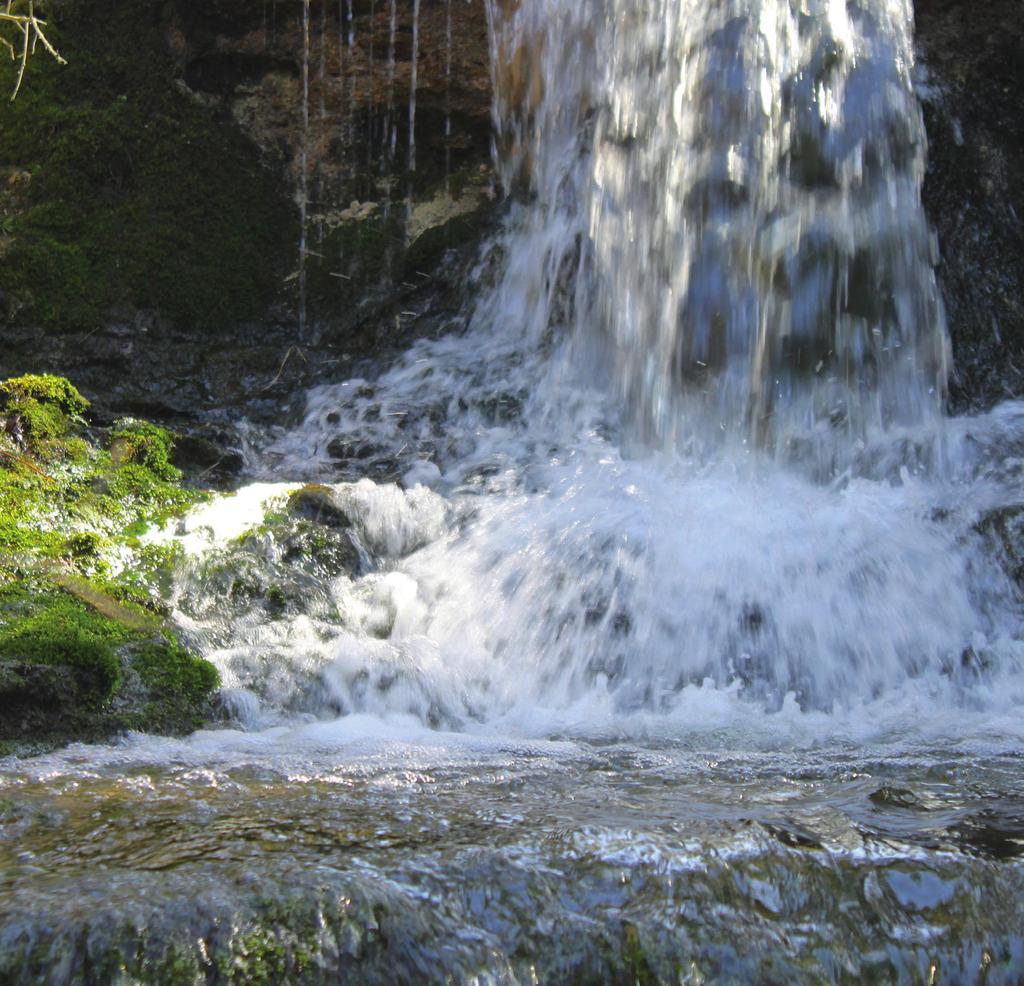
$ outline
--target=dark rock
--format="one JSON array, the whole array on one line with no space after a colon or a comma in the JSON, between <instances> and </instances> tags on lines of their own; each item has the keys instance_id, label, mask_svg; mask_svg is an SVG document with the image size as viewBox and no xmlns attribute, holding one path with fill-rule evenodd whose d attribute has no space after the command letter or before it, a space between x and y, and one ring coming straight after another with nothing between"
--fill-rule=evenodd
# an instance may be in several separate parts
<instances>
[{"instance_id":1,"label":"dark rock","mask_svg":"<svg viewBox=\"0 0 1024 986\"><path fill-rule=\"evenodd\" d=\"M96 401L94 421L103 426L127 414L153 419L181 434L193 434L199 421L228 425L240 417L272 425L298 418L297 395L316 383L336 379L360 359L388 357L418 335L445 331L462 300L464 278L494 218L490 150L490 75L485 10L482 0L451 5L453 44L449 77L445 4L427 2L421 9L416 122L417 169L407 171L408 115L387 110L411 82L411 52L398 51L391 92L383 69L389 29L386 4L353 3L354 46L339 53L339 5L326 5L326 33L314 23L310 104L312 133L304 139L302 104L302 3L183 0L118 8L119 56L127 79L145 79L139 102L166 104L195 125L190 132L165 131L159 145L159 173L183 169L208 192L219 182L270 208L219 210L215 230L206 207L183 187L178 202L166 193L173 180L140 185L140 153L156 146L146 112L121 113L123 79L85 29L95 21L85 0L66 0L61 6L78 92L97 92L97 102L74 98L76 127L93 133L92 114L125 129L98 132L95 157L105 162L90 185L75 166L66 189L48 172L50 144L39 150L39 182L22 166L4 188L2 209L20 222L36 207L74 217L81 213L83 195L100 196L122 234L98 248L90 238L101 222L69 227L60 247L87 257L104 276L104 292L78 292L70 276L43 283L38 272L55 266L43 255L32 264L31 292L14 283L10 260L20 248L17 236L5 238L5 263L0 270L4 332L0 374L51 371L70 376ZM306 273L306 334L299 339L297 194L304 153L311 186ZM65 114L63 76L34 84L33 97L47 113ZM213 483L233 483L240 462L230 456L209 474ZM412 3L397 5L398 37L411 39ZM196 148L208 148L200 163L215 162L211 175L195 173ZM398 154L390 153L384 120L391 122ZM142 222L152 204L162 210L159 223ZM193 448L192 456L213 467L211 455ZM32 308L37 283L48 304ZM181 263L192 263L188 275L175 273ZM259 250L258 266L244 251Z\"/></svg>"},{"instance_id":2,"label":"dark rock","mask_svg":"<svg viewBox=\"0 0 1024 986\"><path fill-rule=\"evenodd\" d=\"M211 483L225 484L238 477L244 467L244 459L241 453L216 442L200 434L180 434L176 437L173 452L173 464L183 472L189 480Z\"/></svg>"},{"instance_id":3,"label":"dark rock","mask_svg":"<svg viewBox=\"0 0 1024 986\"><path fill-rule=\"evenodd\" d=\"M4 421L3 426L4 433L15 446L22 449L25 447L25 443L23 422L20 415L9 415Z\"/></svg>"},{"instance_id":4,"label":"dark rock","mask_svg":"<svg viewBox=\"0 0 1024 986\"><path fill-rule=\"evenodd\" d=\"M363 460L370 458L375 454L375 447L369 443L358 443L342 438L334 438L327 444L326 452L334 459L342 462L354 459Z\"/></svg>"},{"instance_id":5,"label":"dark rock","mask_svg":"<svg viewBox=\"0 0 1024 986\"><path fill-rule=\"evenodd\" d=\"M276 72L298 77L300 67L292 60L263 53L235 52L214 52L196 59L187 65L184 71L184 80L189 87L197 91L225 95L234 91L237 87L258 85L267 75Z\"/></svg>"},{"instance_id":6,"label":"dark rock","mask_svg":"<svg viewBox=\"0 0 1024 986\"><path fill-rule=\"evenodd\" d=\"M1024 590L1024 505L1011 505L994 509L985 513L975 525L975 529L984 539L1006 573L1023 592Z\"/></svg>"},{"instance_id":7,"label":"dark rock","mask_svg":"<svg viewBox=\"0 0 1024 986\"><path fill-rule=\"evenodd\" d=\"M923 105L929 140L929 162L923 195L924 203L939 239L941 258L938 272L947 309L954 356L951 401L954 410L988 406L1003 398L1024 394L1024 130L1024 14L1019 0L992 0L981 5L970 0L918 0L916 7L917 39L929 79L929 94Z\"/></svg>"},{"instance_id":8,"label":"dark rock","mask_svg":"<svg viewBox=\"0 0 1024 986\"><path fill-rule=\"evenodd\" d=\"M317 484L309 484L291 495L289 499L288 510L291 515L309 520L315 523L337 528L347 528L351 526L351 520L347 514L338 504L330 487Z\"/></svg>"}]
</instances>

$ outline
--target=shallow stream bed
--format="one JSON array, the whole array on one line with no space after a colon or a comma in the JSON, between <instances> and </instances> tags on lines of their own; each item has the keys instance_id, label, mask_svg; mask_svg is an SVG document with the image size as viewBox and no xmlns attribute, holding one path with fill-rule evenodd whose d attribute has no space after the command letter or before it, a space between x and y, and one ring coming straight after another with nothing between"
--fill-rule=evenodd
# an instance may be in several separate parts
<instances>
[{"instance_id":1,"label":"shallow stream bed","mask_svg":"<svg viewBox=\"0 0 1024 986\"><path fill-rule=\"evenodd\" d=\"M1024 794L1019 753L882 746L868 750L743 753L692 751L677 746L517 740L432 733L396 723L341 722L262 734L205 733L183 742L137 739L104 750L80 747L33 761L4 764L0 778L0 982L381 982L1017 982L1024 959Z\"/></svg>"}]
</instances>

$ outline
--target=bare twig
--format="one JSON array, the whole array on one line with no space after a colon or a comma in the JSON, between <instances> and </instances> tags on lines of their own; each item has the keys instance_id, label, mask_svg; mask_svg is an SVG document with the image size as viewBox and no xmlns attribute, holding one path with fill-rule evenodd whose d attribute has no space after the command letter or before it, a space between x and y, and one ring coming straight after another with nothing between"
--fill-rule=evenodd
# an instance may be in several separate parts
<instances>
[{"instance_id":1,"label":"bare twig","mask_svg":"<svg viewBox=\"0 0 1024 986\"><path fill-rule=\"evenodd\" d=\"M261 392L265 392L271 389L279 381L290 358L294 353L303 359L303 361L309 363L301 348L292 345L288 349L275 377L265 386Z\"/></svg>"},{"instance_id":2,"label":"bare twig","mask_svg":"<svg viewBox=\"0 0 1024 986\"><path fill-rule=\"evenodd\" d=\"M0 455L15 463L19 464L42 477L55 485L58 481L35 465L25 456L0 446Z\"/></svg>"},{"instance_id":3,"label":"bare twig","mask_svg":"<svg viewBox=\"0 0 1024 986\"><path fill-rule=\"evenodd\" d=\"M67 64L65 60L48 40L45 33L47 22L36 15L35 0L0 0L0 25L12 24L17 35L16 42L0 37L0 44L18 64L17 76L11 100L16 98L21 88L30 55L35 53L37 45L41 43L47 52L61 64Z\"/></svg>"}]
</instances>

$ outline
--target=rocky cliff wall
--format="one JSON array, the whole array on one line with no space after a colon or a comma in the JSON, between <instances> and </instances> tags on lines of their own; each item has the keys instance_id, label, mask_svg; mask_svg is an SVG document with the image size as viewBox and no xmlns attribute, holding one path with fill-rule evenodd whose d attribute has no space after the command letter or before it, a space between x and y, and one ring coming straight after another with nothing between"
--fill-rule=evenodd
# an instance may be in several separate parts
<instances>
[{"instance_id":1,"label":"rocky cliff wall","mask_svg":"<svg viewBox=\"0 0 1024 986\"><path fill-rule=\"evenodd\" d=\"M182 423L209 409L276 416L287 397L343 364L394 346L417 332L439 331L481 237L490 227L497 199L492 176L488 38L483 0L310 0L307 21L302 0L137 1L100 18L84 0L52 0L53 37L69 60L66 68L36 57L17 103L5 109L0 136L0 320L5 338L0 367L11 372L38 369L70 374L96 402L98 414L131 411ZM14 77L0 62L0 89Z\"/></svg>"},{"instance_id":2,"label":"rocky cliff wall","mask_svg":"<svg viewBox=\"0 0 1024 986\"><path fill-rule=\"evenodd\" d=\"M0 145L0 374L47 370L71 375L105 412L134 411L183 425L214 408L225 421L238 412L273 420L301 388L422 332L440 332L463 296L462 279L494 217L498 198L491 169L490 68L484 0L310 0L306 25L303 0L134 0L97 17L85 0L52 0L55 34L70 62L65 69L37 57L18 103L3 110ZM954 409L982 406L1024 392L1024 236L1022 232L1024 12L1021 0L917 0L917 27L931 156L924 198L941 247L940 271L957 361L951 392ZM415 90L414 140L410 140L410 98Z\"/></svg>"},{"instance_id":3,"label":"rocky cliff wall","mask_svg":"<svg viewBox=\"0 0 1024 986\"><path fill-rule=\"evenodd\" d=\"M1024 395L1024 2L1020 0L916 0L916 28L923 80L921 89L929 140L929 164L924 192L925 206L938 235L941 257L939 271L953 343L955 372L950 386L954 410L988 406L1002 398Z\"/></svg>"}]
</instances>

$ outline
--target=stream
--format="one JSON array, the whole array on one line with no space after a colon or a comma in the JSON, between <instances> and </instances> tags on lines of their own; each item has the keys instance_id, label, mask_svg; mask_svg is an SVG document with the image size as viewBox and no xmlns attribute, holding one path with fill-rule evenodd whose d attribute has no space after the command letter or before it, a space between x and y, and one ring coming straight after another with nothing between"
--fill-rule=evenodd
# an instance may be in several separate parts
<instances>
[{"instance_id":1,"label":"stream","mask_svg":"<svg viewBox=\"0 0 1024 986\"><path fill-rule=\"evenodd\" d=\"M226 723L179 740L140 735L0 764L0 983L1018 983L1024 975L1024 628L1018 550L1024 530L1024 403L956 419L943 415L948 346L932 237L920 203L925 152L908 0L495 0L490 10L499 168L511 196L503 229L485 247L448 331L309 393L301 423L248 430L247 484L150 537L180 550L167 601L182 638L221 669Z\"/></svg>"}]
</instances>

